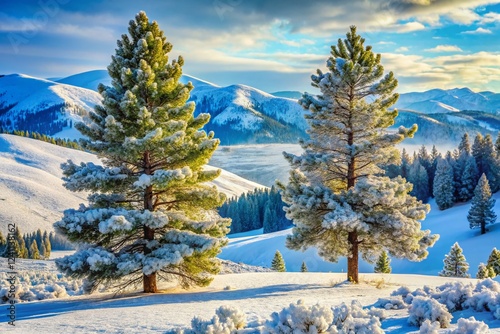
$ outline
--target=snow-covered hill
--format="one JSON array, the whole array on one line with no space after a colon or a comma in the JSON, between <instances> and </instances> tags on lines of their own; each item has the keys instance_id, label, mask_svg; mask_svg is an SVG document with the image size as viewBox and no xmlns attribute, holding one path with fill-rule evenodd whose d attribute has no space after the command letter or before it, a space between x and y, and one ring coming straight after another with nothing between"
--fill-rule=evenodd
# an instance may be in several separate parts
<instances>
[{"instance_id":1,"label":"snow-covered hill","mask_svg":"<svg viewBox=\"0 0 500 334\"><path fill-rule=\"evenodd\" d=\"M69 131L73 122L81 121L96 104L100 103L101 96L95 91L75 86L63 84L22 74L0 75L0 126L7 129L14 130L18 129L38 132L56 136L65 129L66 137L72 138L75 134Z\"/></svg>"},{"instance_id":2,"label":"snow-covered hill","mask_svg":"<svg viewBox=\"0 0 500 334\"><path fill-rule=\"evenodd\" d=\"M492 92L484 92L478 93L474 92L468 88L456 88L448 90L434 89L423 92L414 92L401 94L399 99L395 106L395 108L415 111L426 114L455 112L459 111L468 110L482 111L496 114L500 113L500 95Z\"/></svg>"},{"instance_id":3,"label":"snow-covered hill","mask_svg":"<svg viewBox=\"0 0 500 334\"><path fill-rule=\"evenodd\" d=\"M111 79L109 75L107 70L94 70L91 71L80 73L56 80L56 81L60 83L67 84L92 90L97 91L97 86L101 83L107 86L111 86Z\"/></svg>"},{"instance_id":4,"label":"snow-covered hill","mask_svg":"<svg viewBox=\"0 0 500 334\"><path fill-rule=\"evenodd\" d=\"M441 212L432 200L431 205L431 211L422 223L422 228L431 230L433 234L441 235L434 247L429 248L429 256L423 262L415 262L393 259L391 264L393 273L406 274L436 275L443 269L443 259L455 242L459 243L470 266L469 273L475 278L480 261L485 263L493 247L500 248L500 223L489 225L489 231L481 236L478 229L471 230L466 217L471 204L458 204L454 207ZM305 262L310 271L331 272L343 272L347 269L346 258L341 259L338 263L330 263L325 261L318 256L316 250L311 248L304 252L289 250L285 245L286 237L292 230L286 230L268 234L261 234L260 230L239 234L231 235L230 244L223 249L220 258L252 265L263 266L269 266L277 249L281 252L285 261L288 271L300 271L301 263ZM373 265L360 261L360 272L367 273L373 272ZM495 212L500 212L500 193L495 193L494 198L496 199Z\"/></svg>"},{"instance_id":5,"label":"snow-covered hill","mask_svg":"<svg viewBox=\"0 0 500 334\"><path fill-rule=\"evenodd\" d=\"M52 224L61 218L63 209L72 208L77 208L79 204L86 201L86 194L70 192L62 186L60 164L71 158L75 163L84 162L101 163L95 155L80 151L70 149L27 138L4 134L0 134L0 221L4 223L14 223L24 232L34 231L39 228L43 230L53 230ZM226 171L222 171L222 175L213 183L229 197L240 195L262 185L244 179Z\"/></svg>"}]
</instances>

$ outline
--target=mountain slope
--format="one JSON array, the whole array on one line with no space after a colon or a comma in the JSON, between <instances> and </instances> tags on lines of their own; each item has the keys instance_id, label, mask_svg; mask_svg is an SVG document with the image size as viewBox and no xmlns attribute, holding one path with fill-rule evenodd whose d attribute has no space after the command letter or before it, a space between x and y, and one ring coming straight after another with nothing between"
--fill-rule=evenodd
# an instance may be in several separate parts
<instances>
[{"instance_id":1,"label":"mountain slope","mask_svg":"<svg viewBox=\"0 0 500 334\"><path fill-rule=\"evenodd\" d=\"M426 114L443 113L448 113L451 111L476 110L496 114L500 113L500 95L492 92L484 92L478 93L474 92L468 88L457 88L448 90L438 89L434 89L423 92L413 92L401 94L395 108L415 111Z\"/></svg>"},{"instance_id":2,"label":"mountain slope","mask_svg":"<svg viewBox=\"0 0 500 334\"><path fill-rule=\"evenodd\" d=\"M306 111L292 99L277 97L249 86L241 85L232 85L225 87L220 87L184 74L182 81L191 81L195 87L191 93L191 100L196 103L196 113L209 113L212 121L204 127L209 131L214 131L223 144L285 142L297 142L298 138L304 136L307 125L303 116Z\"/></svg>"},{"instance_id":3,"label":"mountain slope","mask_svg":"<svg viewBox=\"0 0 500 334\"><path fill-rule=\"evenodd\" d=\"M95 70L76 74L71 76L56 80L59 83L67 84L88 89L96 91L99 84L101 83L107 86L111 86L111 79L108 74L107 70Z\"/></svg>"},{"instance_id":4,"label":"mountain slope","mask_svg":"<svg viewBox=\"0 0 500 334\"><path fill-rule=\"evenodd\" d=\"M76 163L83 162L93 162L100 165L100 161L95 155L80 151L74 150L27 138L4 134L0 134L0 221L6 223L14 223L24 232L34 231L38 228L52 230L52 224L62 217L62 211L68 208L78 208L80 203L86 202L86 194L70 192L62 186L60 164L70 159ZM213 182L222 192L226 193L228 197L237 196L262 185L244 179L226 171L222 171L222 175Z\"/></svg>"},{"instance_id":5,"label":"mountain slope","mask_svg":"<svg viewBox=\"0 0 500 334\"><path fill-rule=\"evenodd\" d=\"M101 98L99 94L92 90L33 77L21 74L0 76L0 127L11 130L18 129L38 132L56 136L61 130L71 128L73 122L81 121L96 104L100 103Z\"/></svg>"}]
</instances>

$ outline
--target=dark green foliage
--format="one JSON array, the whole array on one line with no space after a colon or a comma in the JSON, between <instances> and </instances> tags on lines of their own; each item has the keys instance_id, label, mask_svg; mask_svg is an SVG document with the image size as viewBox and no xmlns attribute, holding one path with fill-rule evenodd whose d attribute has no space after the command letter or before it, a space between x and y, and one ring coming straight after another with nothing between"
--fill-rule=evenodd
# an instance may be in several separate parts
<instances>
[{"instance_id":1,"label":"dark green foliage","mask_svg":"<svg viewBox=\"0 0 500 334\"><path fill-rule=\"evenodd\" d=\"M471 207L468 213L467 218L470 224L470 229L480 227L481 229L481 234L486 233L486 225L494 223L496 220L496 215L493 210L495 200L491 198L491 193L487 178L484 173L483 173L474 191L474 196L472 199Z\"/></svg>"},{"instance_id":2,"label":"dark green foliage","mask_svg":"<svg viewBox=\"0 0 500 334\"><path fill-rule=\"evenodd\" d=\"M374 270L375 273L391 273L392 267L391 269L390 263L390 259L388 256L387 252L384 250L381 254L377 260Z\"/></svg>"},{"instance_id":3,"label":"dark green foliage","mask_svg":"<svg viewBox=\"0 0 500 334\"><path fill-rule=\"evenodd\" d=\"M494 275L493 277L499 275L500 275L500 251L495 248L493 248L493 249L489 256L487 263L487 267L492 269L491 270L493 271Z\"/></svg>"},{"instance_id":4,"label":"dark green foliage","mask_svg":"<svg viewBox=\"0 0 500 334\"><path fill-rule=\"evenodd\" d=\"M301 272L308 272L308 269L305 262L303 260L301 267Z\"/></svg>"},{"instance_id":5,"label":"dark green foliage","mask_svg":"<svg viewBox=\"0 0 500 334\"><path fill-rule=\"evenodd\" d=\"M242 195L238 198L233 198L224 203L219 209L219 214L223 217L232 219L230 234L244 232L256 229L263 228L264 233L268 233L286 229L292 224L286 217L283 208L284 204L281 199L281 195L274 186L270 189L257 189Z\"/></svg>"},{"instance_id":6,"label":"dark green foliage","mask_svg":"<svg viewBox=\"0 0 500 334\"><path fill-rule=\"evenodd\" d=\"M286 266L283 258L280 252L277 250L272 261L271 265L271 269L275 270L279 272L286 272Z\"/></svg>"}]
</instances>

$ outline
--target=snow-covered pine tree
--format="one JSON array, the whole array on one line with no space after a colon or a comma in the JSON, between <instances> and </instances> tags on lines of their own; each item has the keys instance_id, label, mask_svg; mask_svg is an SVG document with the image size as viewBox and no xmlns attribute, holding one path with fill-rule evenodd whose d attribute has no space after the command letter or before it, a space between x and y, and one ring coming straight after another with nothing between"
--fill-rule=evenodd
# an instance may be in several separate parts
<instances>
[{"instance_id":1,"label":"snow-covered pine tree","mask_svg":"<svg viewBox=\"0 0 500 334\"><path fill-rule=\"evenodd\" d=\"M486 225L491 224L495 222L497 217L493 210L495 199L491 198L491 193L487 178L485 174L483 173L474 191L474 195L472 199L471 206L467 218L470 224L470 229L480 227L481 229L481 234L486 234Z\"/></svg>"},{"instance_id":2,"label":"snow-covered pine tree","mask_svg":"<svg viewBox=\"0 0 500 334\"><path fill-rule=\"evenodd\" d=\"M472 146L472 154L474 157L476 161L479 175L482 175L484 172L483 150L484 142L484 137L479 133L477 133Z\"/></svg>"},{"instance_id":3,"label":"snow-covered pine tree","mask_svg":"<svg viewBox=\"0 0 500 334\"><path fill-rule=\"evenodd\" d=\"M453 170L452 168L446 159L439 159L437 165L436 172L434 180L433 189L433 194L439 209L444 210L453 206L454 202L454 191Z\"/></svg>"},{"instance_id":4,"label":"snow-covered pine tree","mask_svg":"<svg viewBox=\"0 0 500 334\"><path fill-rule=\"evenodd\" d=\"M308 272L308 269L306 264L303 260L301 267L301 272Z\"/></svg>"},{"instance_id":5,"label":"snow-covered pine tree","mask_svg":"<svg viewBox=\"0 0 500 334\"><path fill-rule=\"evenodd\" d=\"M498 132L497 137L495 143L495 149L497 157L498 158L500 158L500 132Z\"/></svg>"},{"instance_id":6,"label":"snow-covered pine tree","mask_svg":"<svg viewBox=\"0 0 500 334\"><path fill-rule=\"evenodd\" d=\"M271 263L271 269L275 270L279 272L286 272L286 267L285 262L283 258L281 253L277 250L275 254Z\"/></svg>"},{"instance_id":7,"label":"snow-covered pine tree","mask_svg":"<svg viewBox=\"0 0 500 334\"><path fill-rule=\"evenodd\" d=\"M305 116L310 126L308 140L300 141L305 152L300 156L284 153L292 167L288 185L280 184L283 201L289 205L285 210L295 225L292 235L287 238L287 247L298 250L316 246L320 255L329 261L337 261L340 256L347 257L347 279L359 283L358 257L361 252L364 259L373 263L384 248L394 257L420 261L427 256L427 248L435 243L437 236L431 236L429 231L422 231L419 220L424 219L429 207L408 194L412 186L400 177L393 179L380 176L382 166L396 162L400 154L394 145L416 133L416 124L410 129L400 127L398 132L390 132L385 129L393 124L398 111L387 109L397 101L398 94L393 93L398 84L391 71L385 75L380 55L372 52L371 46L364 46L364 39L356 33L356 27L352 25L346 39L339 39L338 44L331 47L331 56L327 62L328 72L322 73L319 69L317 75L312 75L312 85L320 90L321 94L317 96L305 93L299 103L311 112Z\"/></svg>"},{"instance_id":8,"label":"snow-covered pine tree","mask_svg":"<svg viewBox=\"0 0 500 334\"><path fill-rule=\"evenodd\" d=\"M374 270L375 273L391 273L392 269L390 265L390 259L388 256L387 252L384 250L381 254L377 260Z\"/></svg>"},{"instance_id":9,"label":"snow-covered pine tree","mask_svg":"<svg viewBox=\"0 0 500 334\"><path fill-rule=\"evenodd\" d=\"M408 177L408 182L413 183L413 188L410 194L425 203L427 202L430 196L429 189L429 182L427 170L423 167L418 159L411 164Z\"/></svg>"},{"instance_id":10,"label":"snow-covered pine tree","mask_svg":"<svg viewBox=\"0 0 500 334\"><path fill-rule=\"evenodd\" d=\"M483 164L483 171L487 178L492 192L495 193L500 189L500 161L497 156L492 138L490 134L487 134L484 138L483 143L482 150Z\"/></svg>"},{"instance_id":11,"label":"snow-covered pine tree","mask_svg":"<svg viewBox=\"0 0 500 334\"><path fill-rule=\"evenodd\" d=\"M472 154L472 149L470 143L470 139L468 133L465 133L462 137L458 147L459 155L465 154L470 155Z\"/></svg>"},{"instance_id":12,"label":"snow-covered pine tree","mask_svg":"<svg viewBox=\"0 0 500 334\"><path fill-rule=\"evenodd\" d=\"M407 179L408 177L410 165L412 164L412 160L410 156L407 152L405 148L403 148L401 155L401 177Z\"/></svg>"},{"instance_id":13,"label":"snow-covered pine tree","mask_svg":"<svg viewBox=\"0 0 500 334\"><path fill-rule=\"evenodd\" d=\"M478 270L476 276L477 279L484 279L489 277L489 270L485 264L484 263L480 263L478 267Z\"/></svg>"},{"instance_id":14,"label":"snow-covered pine tree","mask_svg":"<svg viewBox=\"0 0 500 334\"><path fill-rule=\"evenodd\" d=\"M430 167L428 171L429 189L429 193L432 198L433 196L433 185L437 167L437 163L439 159L440 157L441 159L441 154L437 149L435 145L433 145L430 158L431 158L431 162Z\"/></svg>"},{"instance_id":15,"label":"snow-covered pine tree","mask_svg":"<svg viewBox=\"0 0 500 334\"><path fill-rule=\"evenodd\" d=\"M40 259L40 253L37 244L36 240L33 240L30 246L29 251L29 258L34 259Z\"/></svg>"},{"instance_id":16,"label":"snow-covered pine tree","mask_svg":"<svg viewBox=\"0 0 500 334\"><path fill-rule=\"evenodd\" d=\"M214 209L224 203L225 197L215 187L205 184L219 176L220 170L206 172L203 168L220 142L212 132L208 134L201 129L209 120L209 114L194 115L195 103L187 103L193 85L179 82L184 62L181 56L169 63L168 54L173 48L156 22L150 22L145 13L140 11L129 24L129 33L122 36L108 69L112 82L111 88L100 84L98 89L103 98L103 106L97 106L90 116L92 123L88 125L81 123L74 126L90 139L80 141L83 147L93 150L102 158L103 166L87 163L77 165L70 161L62 165L65 187L72 191L91 191L88 206L82 204L78 210L70 209L65 211L62 220L54 224L57 231L81 246L76 253L55 261L62 272L75 277L86 277L94 288L100 283L113 283L117 289L142 283L144 292L157 292L157 280L177 280L183 287L208 285L219 269L219 261L215 258L226 241L228 220L220 218Z\"/></svg>"},{"instance_id":17,"label":"snow-covered pine tree","mask_svg":"<svg viewBox=\"0 0 500 334\"><path fill-rule=\"evenodd\" d=\"M498 250L495 248L493 248L493 249L489 256L487 263L487 267L492 269L495 275L493 277L500 275L500 250Z\"/></svg>"},{"instance_id":18,"label":"snow-covered pine tree","mask_svg":"<svg viewBox=\"0 0 500 334\"><path fill-rule=\"evenodd\" d=\"M450 252L445 256L444 262L444 266L443 270L439 274L439 276L450 277L462 277L467 278L471 276L467 272L469 268L469 264L468 264L460 246L457 241L455 243L451 248Z\"/></svg>"},{"instance_id":19,"label":"snow-covered pine tree","mask_svg":"<svg viewBox=\"0 0 500 334\"><path fill-rule=\"evenodd\" d=\"M464 171L461 180L461 188L459 192L459 200L464 201L469 201L474 195L474 190L478 182L479 177L478 173L477 166L475 159L471 154L466 162Z\"/></svg>"}]
</instances>

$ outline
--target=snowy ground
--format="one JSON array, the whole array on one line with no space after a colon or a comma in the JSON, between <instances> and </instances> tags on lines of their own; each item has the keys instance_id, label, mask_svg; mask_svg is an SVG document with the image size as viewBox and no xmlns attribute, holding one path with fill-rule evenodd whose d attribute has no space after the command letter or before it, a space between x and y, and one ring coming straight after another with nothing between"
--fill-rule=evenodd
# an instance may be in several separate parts
<instances>
[{"instance_id":1,"label":"snowy ground","mask_svg":"<svg viewBox=\"0 0 500 334\"><path fill-rule=\"evenodd\" d=\"M271 314L301 299L308 305L319 304L330 307L356 299L364 306L371 306L380 298L386 298L401 285L408 286L412 291L424 285L439 286L452 279L437 277L425 277L417 275L388 275L372 274L360 275L363 282L358 285L343 283L344 275L324 273L247 273L241 274L218 275L209 287L190 291L181 291L174 288L157 295L131 294L115 297L103 294L17 304L16 311L17 322L15 328L6 323L5 317L0 317L0 333L9 333L37 334L46 333L163 333L170 329L189 326L191 320L195 315L209 320L214 314L215 309L222 305L237 307L245 313L249 321L269 319ZM382 322L382 327L386 333L416 333L418 328L407 325L408 310L392 310L387 312L388 318ZM466 310L454 313L453 325L461 317L472 316L489 324L491 333L500 333L500 321L494 319L490 312L474 312Z\"/></svg>"}]
</instances>

